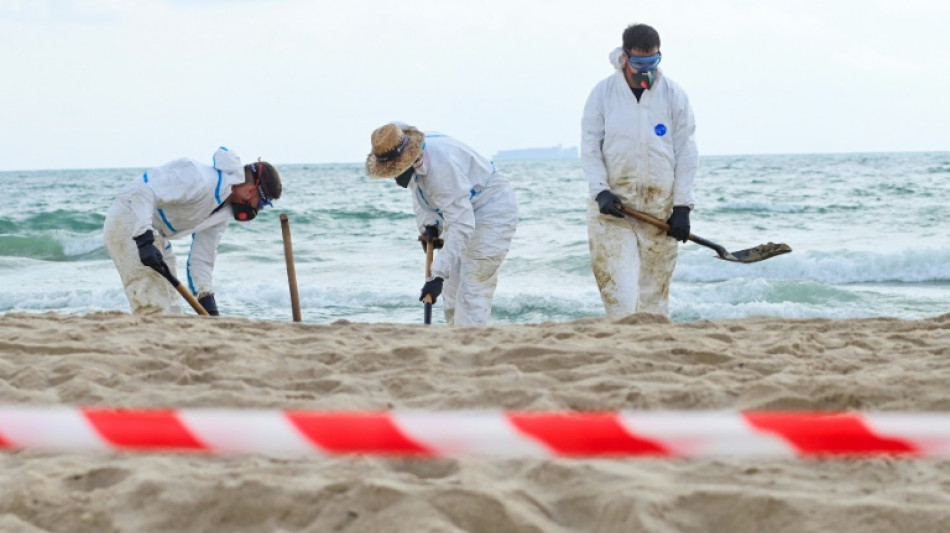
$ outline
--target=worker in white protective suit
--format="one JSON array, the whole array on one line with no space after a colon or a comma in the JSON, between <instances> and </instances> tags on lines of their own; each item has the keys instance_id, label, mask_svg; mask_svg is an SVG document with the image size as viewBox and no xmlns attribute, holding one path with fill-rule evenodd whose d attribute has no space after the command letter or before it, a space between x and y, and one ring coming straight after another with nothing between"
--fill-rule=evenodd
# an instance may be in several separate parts
<instances>
[{"instance_id":1,"label":"worker in white protective suit","mask_svg":"<svg viewBox=\"0 0 950 533\"><path fill-rule=\"evenodd\" d=\"M686 93L657 68L660 61L660 39L656 30L646 24L634 24L623 32L622 45L608 56L616 72L596 85L587 100L582 119L582 167L589 184L588 219L589 244L594 275L608 316L615 317L637 312L669 314L669 289L677 257L677 241L686 242L690 232L689 214L693 206L693 183L698 163L694 117ZM617 209L618 204L668 221L670 228L667 232L625 216Z\"/></svg>"},{"instance_id":2,"label":"worker in white protective suit","mask_svg":"<svg viewBox=\"0 0 950 533\"><path fill-rule=\"evenodd\" d=\"M493 163L456 139L437 133L426 133L405 124L390 123L377 129L371 135L372 150L366 160L366 174L373 178L394 178L397 184L411 191L418 228L424 240L431 239L440 250L433 262L431 272L422 289L420 301L430 294L434 303L440 294L444 296L444 310L447 323L462 326L484 326L490 322L492 298L497 284L498 270L506 255L517 225L518 211L516 199L507 178L495 169Z\"/></svg>"},{"instance_id":3,"label":"worker in white protective suit","mask_svg":"<svg viewBox=\"0 0 950 533\"><path fill-rule=\"evenodd\" d=\"M190 236L192 240L187 263L187 286L210 315L219 315L212 285L212 275L218 246L230 220L251 221L259 211L281 196L282 188L279 172L270 164L261 160L244 166L236 154L222 147L215 152L211 167L184 157L148 171L125 186L117 196L106 218L104 233L106 247L118 270L133 312L137 314L181 313L180 296L164 275L170 274L177 279L177 264L170 240Z\"/></svg>"}]
</instances>

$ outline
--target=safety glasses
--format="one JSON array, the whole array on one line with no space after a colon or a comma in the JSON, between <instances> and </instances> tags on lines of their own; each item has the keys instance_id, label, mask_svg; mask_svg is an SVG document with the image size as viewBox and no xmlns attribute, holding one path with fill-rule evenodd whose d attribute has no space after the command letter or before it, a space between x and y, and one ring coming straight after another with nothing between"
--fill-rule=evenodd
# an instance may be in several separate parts
<instances>
[{"instance_id":1,"label":"safety glasses","mask_svg":"<svg viewBox=\"0 0 950 533\"><path fill-rule=\"evenodd\" d=\"M258 158L258 162L251 165L252 172L256 175L256 185L259 195L260 201L257 208L259 210L265 207L271 207L272 203L270 197L265 192L262 186L262 163L261 158Z\"/></svg>"},{"instance_id":2,"label":"safety glasses","mask_svg":"<svg viewBox=\"0 0 950 533\"><path fill-rule=\"evenodd\" d=\"M640 72L655 70L661 61L661 53L658 52L650 56L642 57L629 55L627 60L630 66Z\"/></svg>"}]
</instances>

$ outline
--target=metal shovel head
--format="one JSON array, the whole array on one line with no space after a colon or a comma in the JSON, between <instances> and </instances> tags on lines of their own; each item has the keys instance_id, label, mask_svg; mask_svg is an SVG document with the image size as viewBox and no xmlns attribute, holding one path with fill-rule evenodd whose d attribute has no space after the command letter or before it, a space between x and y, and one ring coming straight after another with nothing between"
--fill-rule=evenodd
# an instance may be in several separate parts
<instances>
[{"instance_id":1,"label":"metal shovel head","mask_svg":"<svg viewBox=\"0 0 950 533\"><path fill-rule=\"evenodd\" d=\"M745 263L749 263L761 261L779 255L793 251L789 245L782 243L776 243L768 242L768 243L756 246L752 248L731 252L725 255L720 255L719 258L724 260Z\"/></svg>"},{"instance_id":2,"label":"metal shovel head","mask_svg":"<svg viewBox=\"0 0 950 533\"><path fill-rule=\"evenodd\" d=\"M723 246L691 233L687 239L716 251L718 258L734 262L749 263L761 261L779 255L791 252L791 247L783 243L776 244L771 242L748 249L732 252L727 251ZM664 221L645 213L617 204L617 208L623 213L643 222L650 224L665 231L669 231L669 225Z\"/></svg>"}]
</instances>

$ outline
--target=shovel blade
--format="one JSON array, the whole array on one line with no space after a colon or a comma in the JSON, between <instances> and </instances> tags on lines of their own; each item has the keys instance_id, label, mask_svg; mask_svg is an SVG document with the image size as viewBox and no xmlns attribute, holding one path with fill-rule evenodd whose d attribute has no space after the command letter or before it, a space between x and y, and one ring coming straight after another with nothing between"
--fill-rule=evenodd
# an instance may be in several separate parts
<instances>
[{"instance_id":1,"label":"shovel blade","mask_svg":"<svg viewBox=\"0 0 950 533\"><path fill-rule=\"evenodd\" d=\"M719 258L724 260L736 262L747 263L757 262L793 251L789 245L782 243L774 243L770 242L766 244L756 246L751 248L728 253L724 255L720 254Z\"/></svg>"}]
</instances>

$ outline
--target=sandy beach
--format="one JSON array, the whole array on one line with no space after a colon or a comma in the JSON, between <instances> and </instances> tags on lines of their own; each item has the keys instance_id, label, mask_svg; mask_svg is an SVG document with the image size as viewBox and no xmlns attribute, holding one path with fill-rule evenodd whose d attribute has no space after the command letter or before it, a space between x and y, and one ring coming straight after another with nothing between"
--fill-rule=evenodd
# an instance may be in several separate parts
<instances>
[{"instance_id":1,"label":"sandy beach","mask_svg":"<svg viewBox=\"0 0 950 533\"><path fill-rule=\"evenodd\" d=\"M338 322L327 326L227 318L141 317L113 312L86 315L16 314L0 315L0 403L37 406L192 407L346 410L426 409L597 410L820 410L950 412L950 314L914 321L883 318L851 320L794 320L767 318L676 324L652 315L475 329ZM786 460L534 459L422 459L357 456L292 458L222 457L167 454L63 454L28 450L0 453L0 530L25 532L180 531L506 532L643 531L656 532L945 531L950 519L950 461L887 458Z\"/></svg>"}]
</instances>

